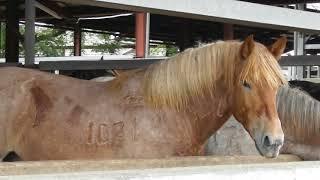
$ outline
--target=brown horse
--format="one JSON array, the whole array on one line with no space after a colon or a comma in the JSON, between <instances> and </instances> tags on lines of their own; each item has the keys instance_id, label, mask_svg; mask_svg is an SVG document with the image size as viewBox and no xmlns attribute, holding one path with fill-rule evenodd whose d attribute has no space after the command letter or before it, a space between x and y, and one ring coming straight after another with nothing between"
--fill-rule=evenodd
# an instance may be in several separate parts
<instances>
[{"instance_id":1,"label":"brown horse","mask_svg":"<svg viewBox=\"0 0 320 180\"><path fill-rule=\"evenodd\" d=\"M261 154L267 157L276 157L283 143L284 136L277 113L275 99L278 87L286 82L283 77L277 62L285 47L286 39L281 37L269 49L257 42L250 36L244 42L232 41L212 43L199 48L189 49L176 56L145 68L124 73L112 81L102 83L75 79L28 69L12 68L0 68L0 75L0 153L3 157L8 151L13 151L24 160L75 159L130 158L155 158L179 155L198 155L204 143L233 113L252 136Z\"/></svg>"}]
</instances>

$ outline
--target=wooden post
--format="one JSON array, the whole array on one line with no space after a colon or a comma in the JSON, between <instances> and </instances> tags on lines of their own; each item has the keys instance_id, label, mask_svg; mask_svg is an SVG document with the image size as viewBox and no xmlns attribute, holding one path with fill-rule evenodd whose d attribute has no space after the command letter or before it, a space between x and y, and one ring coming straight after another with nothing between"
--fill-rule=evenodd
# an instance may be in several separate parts
<instances>
[{"instance_id":1,"label":"wooden post","mask_svg":"<svg viewBox=\"0 0 320 180\"><path fill-rule=\"evenodd\" d=\"M141 58L145 57L146 49L146 13L136 13L135 16L135 23L136 21L135 28L136 46L136 56L137 58Z\"/></svg>"},{"instance_id":2,"label":"wooden post","mask_svg":"<svg viewBox=\"0 0 320 180\"><path fill-rule=\"evenodd\" d=\"M74 56L81 56L81 43L82 35L81 28L79 24L78 23L75 27L74 32Z\"/></svg>"},{"instance_id":3,"label":"wooden post","mask_svg":"<svg viewBox=\"0 0 320 180\"><path fill-rule=\"evenodd\" d=\"M35 56L35 0L25 0L25 17L26 21L25 28L25 63L26 65L30 65L34 64Z\"/></svg>"},{"instance_id":4,"label":"wooden post","mask_svg":"<svg viewBox=\"0 0 320 180\"><path fill-rule=\"evenodd\" d=\"M18 8L18 4L19 6L18 0L9 0L7 1L6 16L6 37L5 56L6 62L18 62L19 60L19 25Z\"/></svg>"},{"instance_id":5,"label":"wooden post","mask_svg":"<svg viewBox=\"0 0 320 180\"><path fill-rule=\"evenodd\" d=\"M234 38L234 31L233 26L232 24L228 24L224 23L223 25L224 33L224 40L233 40Z\"/></svg>"}]
</instances>

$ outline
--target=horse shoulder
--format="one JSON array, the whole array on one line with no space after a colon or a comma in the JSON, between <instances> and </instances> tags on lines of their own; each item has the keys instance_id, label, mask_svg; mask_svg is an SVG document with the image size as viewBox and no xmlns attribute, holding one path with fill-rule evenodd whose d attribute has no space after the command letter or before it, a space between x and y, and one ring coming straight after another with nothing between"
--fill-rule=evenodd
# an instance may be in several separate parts
<instances>
[{"instance_id":1,"label":"horse shoulder","mask_svg":"<svg viewBox=\"0 0 320 180\"><path fill-rule=\"evenodd\" d=\"M30 96L31 99L30 99L35 109L35 115L34 126L38 125L45 117L46 113L53 107L53 101L50 97L50 95L44 88L37 79L33 77L33 78L30 79L22 83L21 88L23 92L26 96Z\"/></svg>"}]
</instances>

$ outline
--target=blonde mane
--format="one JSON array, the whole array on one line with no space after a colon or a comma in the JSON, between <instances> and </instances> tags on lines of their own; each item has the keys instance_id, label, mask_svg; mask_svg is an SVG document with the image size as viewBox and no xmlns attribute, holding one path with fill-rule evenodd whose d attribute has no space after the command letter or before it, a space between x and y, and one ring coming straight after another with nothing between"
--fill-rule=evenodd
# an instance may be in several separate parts
<instances>
[{"instance_id":1,"label":"blonde mane","mask_svg":"<svg viewBox=\"0 0 320 180\"><path fill-rule=\"evenodd\" d=\"M215 96L214 91L217 86L225 87L227 92L232 92L235 83L240 83L245 80L251 83L254 83L262 87L267 86L277 87L286 82L283 77L277 61L262 44L256 43L253 51L245 62L241 62L240 51L241 42L235 41L221 41L209 44L196 48L191 48L167 60L151 65L146 71L144 79L144 93L146 100L156 106L166 105L177 108L185 108L190 102L190 100L196 100L201 99L198 97ZM238 70L240 63L244 63L243 68ZM238 76L235 75L238 71Z\"/></svg>"},{"instance_id":2,"label":"blonde mane","mask_svg":"<svg viewBox=\"0 0 320 180\"><path fill-rule=\"evenodd\" d=\"M277 96L277 104L278 114L281 121L284 132L292 137L296 140L303 142L304 140L320 133L320 102L302 91L298 89L286 86L279 89Z\"/></svg>"}]
</instances>

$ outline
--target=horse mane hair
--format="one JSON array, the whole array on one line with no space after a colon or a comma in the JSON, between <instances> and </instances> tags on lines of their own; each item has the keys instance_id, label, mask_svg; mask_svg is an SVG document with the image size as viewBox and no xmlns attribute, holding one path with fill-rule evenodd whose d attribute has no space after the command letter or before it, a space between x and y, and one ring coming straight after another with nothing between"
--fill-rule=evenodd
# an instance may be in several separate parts
<instances>
[{"instance_id":1,"label":"horse mane hair","mask_svg":"<svg viewBox=\"0 0 320 180\"><path fill-rule=\"evenodd\" d=\"M240 48L242 43L238 41L217 41L219 42L207 44L201 47L188 49L181 53L166 60L150 65L147 69L144 78L144 94L147 101L156 106L167 105L178 109L187 107L191 100L194 101L201 99L199 97L215 96L214 91L217 86L226 87L226 91L231 92L236 83L240 83L244 81L255 84L260 87L266 86L277 87L286 83L278 63L271 53L262 44L255 42L255 47L247 60L240 59ZM239 71L239 75L235 74Z\"/></svg>"},{"instance_id":2,"label":"horse mane hair","mask_svg":"<svg viewBox=\"0 0 320 180\"><path fill-rule=\"evenodd\" d=\"M320 133L320 102L299 89L295 88L291 88L287 86L284 86L279 89L277 96L277 104L278 114L282 124L285 133L296 140L301 142L308 138Z\"/></svg>"}]
</instances>

